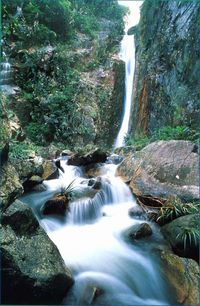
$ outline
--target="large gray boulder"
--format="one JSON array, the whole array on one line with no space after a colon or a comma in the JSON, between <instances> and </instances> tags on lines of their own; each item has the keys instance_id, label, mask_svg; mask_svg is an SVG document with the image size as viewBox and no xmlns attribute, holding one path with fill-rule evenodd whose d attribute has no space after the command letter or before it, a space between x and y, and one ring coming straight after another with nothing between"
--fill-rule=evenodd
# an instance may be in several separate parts
<instances>
[{"instance_id":1,"label":"large gray boulder","mask_svg":"<svg viewBox=\"0 0 200 306\"><path fill-rule=\"evenodd\" d=\"M117 170L117 175L122 177L123 180L128 183L133 192L137 195L150 195L156 197L166 198L171 195L175 195L186 201L190 201L199 198L199 192L198 155L196 152L196 146L193 142L187 141L180 141L172 140L170 141L159 141L150 144L140 151L136 152L125 159L119 166Z\"/></svg>"},{"instance_id":2,"label":"large gray boulder","mask_svg":"<svg viewBox=\"0 0 200 306\"><path fill-rule=\"evenodd\" d=\"M0 236L1 244L2 282L2 303L9 304L60 304L63 298L65 297L69 287L73 284L73 280L70 271L65 265L56 246L52 242L44 231L39 225L30 208L18 200L4 213L3 217Z\"/></svg>"},{"instance_id":3,"label":"large gray boulder","mask_svg":"<svg viewBox=\"0 0 200 306\"><path fill-rule=\"evenodd\" d=\"M174 251L174 252L180 256L192 258L197 260L198 262L199 252L199 215L197 214L191 214L193 215L188 215L180 217L165 225L161 228L161 231L165 237L171 245Z\"/></svg>"}]
</instances>

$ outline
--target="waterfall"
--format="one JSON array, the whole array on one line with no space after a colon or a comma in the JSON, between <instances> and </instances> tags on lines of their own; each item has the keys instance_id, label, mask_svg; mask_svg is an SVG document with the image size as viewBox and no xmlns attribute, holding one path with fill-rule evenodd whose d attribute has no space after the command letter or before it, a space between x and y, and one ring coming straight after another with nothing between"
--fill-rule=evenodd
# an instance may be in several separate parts
<instances>
[{"instance_id":1,"label":"waterfall","mask_svg":"<svg viewBox=\"0 0 200 306\"><path fill-rule=\"evenodd\" d=\"M135 65L135 48L134 35L128 35L127 32L130 27L136 25L139 21L139 11L142 1L119 1L118 0L119 4L129 6L130 14L127 21L125 30L125 34L122 40L121 45L119 56L125 63L125 92L124 103L123 118L122 122L117 138L115 142L115 147L122 147L125 143L125 137L127 136L129 127L131 109L133 84Z\"/></svg>"},{"instance_id":2,"label":"waterfall","mask_svg":"<svg viewBox=\"0 0 200 306\"><path fill-rule=\"evenodd\" d=\"M0 67L1 68L0 71L0 84L2 88L2 85L9 85L11 81L12 77L11 70L11 66L9 62L8 61L8 60L4 62L1 62Z\"/></svg>"},{"instance_id":3,"label":"waterfall","mask_svg":"<svg viewBox=\"0 0 200 306\"><path fill-rule=\"evenodd\" d=\"M135 52L134 35L129 35L125 34L121 44L120 58L125 62L125 88L124 109L123 120L121 126L121 127L116 140L115 147L120 147L124 145L124 141L128 131L130 117L131 107L132 95L133 81L135 65Z\"/></svg>"},{"instance_id":4,"label":"waterfall","mask_svg":"<svg viewBox=\"0 0 200 306\"><path fill-rule=\"evenodd\" d=\"M100 188L94 197L82 197L71 201L69 210L66 215L62 220L55 216L44 216L41 212L41 208L46 201L59 191L61 186L68 186L69 182L74 181L74 186L76 190L84 195L84 190L87 192L92 186L90 179L86 178L82 168L67 165L67 160L61 160L61 165L64 172L60 172L59 179L44 181L48 191L40 192L34 192L21 197L22 201L29 204L34 210L41 225L58 248L66 264L71 270L75 279L75 283L68 293L63 303L65 305L83 305L87 304L104 305L169 305L169 289L163 280L157 267L157 260L155 254L152 256L152 250L157 243L162 244L162 237L151 222L147 221L152 228L154 233L151 239L142 243L127 243L125 239L125 232L132 226L138 225L143 222L141 219L131 218L128 213L129 209L137 206L130 190L115 174L116 165L105 163L102 167L102 171L101 176L93 179L101 183Z\"/></svg>"}]
</instances>

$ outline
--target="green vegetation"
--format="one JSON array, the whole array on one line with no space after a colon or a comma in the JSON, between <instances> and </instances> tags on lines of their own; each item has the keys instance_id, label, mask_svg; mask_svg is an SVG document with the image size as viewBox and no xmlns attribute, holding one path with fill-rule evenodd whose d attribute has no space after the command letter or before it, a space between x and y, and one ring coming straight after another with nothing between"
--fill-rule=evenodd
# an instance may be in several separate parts
<instances>
[{"instance_id":1,"label":"green vegetation","mask_svg":"<svg viewBox=\"0 0 200 306\"><path fill-rule=\"evenodd\" d=\"M196 131L186 126L179 126L173 127L169 126L165 126L153 132L151 136L140 136L133 138L129 135L126 139L126 145L133 145L138 150L142 149L144 147L150 143L155 141L162 140L172 140L170 139L177 140L188 140L198 142L199 140L199 132Z\"/></svg>"},{"instance_id":2,"label":"green vegetation","mask_svg":"<svg viewBox=\"0 0 200 306\"><path fill-rule=\"evenodd\" d=\"M97 69L101 65L106 63L110 53L114 51L120 40L123 32L123 19L126 9L118 5L117 0L98 0L94 1L80 0L27 0L21 1L3 0L2 5L4 44L3 48L15 68L15 75L14 84L20 87L21 91L12 103L11 107L19 119L27 138L27 143L31 142L38 146L46 146L51 143L63 143L68 147L74 148L74 143L80 139L80 147L83 143L82 138L87 142L94 141L94 125L99 119L99 115L95 113L99 109L93 107L90 121L85 107L87 103L84 91L88 91L87 84L81 81L81 73ZM93 94L97 96L96 104L101 106L103 98L106 105L105 99L109 98L107 94L102 98L102 88L96 88ZM103 42L96 38L97 31L109 31L109 35ZM85 55L84 50L90 50L89 55ZM20 153L21 149L20 145L15 151Z\"/></svg>"},{"instance_id":3,"label":"green vegetation","mask_svg":"<svg viewBox=\"0 0 200 306\"><path fill-rule=\"evenodd\" d=\"M199 207L197 203L182 203L180 199L177 197L171 196L161 208L160 208L157 220L158 221L166 223L171 221L179 217L190 214L198 213L198 211Z\"/></svg>"},{"instance_id":4,"label":"green vegetation","mask_svg":"<svg viewBox=\"0 0 200 306\"><path fill-rule=\"evenodd\" d=\"M61 186L61 189L60 194L64 196L65 196L66 200L72 200L74 198L74 194L76 187L75 188L74 183L76 179L72 180L68 186Z\"/></svg>"},{"instance_id":5,"label":"green vegetation","mask_svg":"<svg viewBox=\"0 0 200 306\"><path fill-rule=\"evenodd\" d=\"M10 158L13 159L27 159L27 157L31 156L35 156L35 154L41 155L40 154L43 148L32 143L24 142L20 142L12 140L10 143Z\"/></svg>"},{"instance_id":6,"label":"green vegetation","mask_svg":"<svg viewBox=\"0 0 200 306\"><path fill-rule=\"evenodd\" d=\"M199 230L199 228L184 228L181 233L178 234L176 238L178 239L178 238L182 240L184 248L184 250L185 250L193 245L194 245L198 247L200 235Z\"/></svg>"}]
</instances>

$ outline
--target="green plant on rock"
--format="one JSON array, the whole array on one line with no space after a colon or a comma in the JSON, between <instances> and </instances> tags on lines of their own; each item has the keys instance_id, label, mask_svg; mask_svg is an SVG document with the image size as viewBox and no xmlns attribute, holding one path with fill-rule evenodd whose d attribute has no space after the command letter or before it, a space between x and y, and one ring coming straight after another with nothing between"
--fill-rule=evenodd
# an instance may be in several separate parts
<instances>
[{"instance_id":1,"label":"green plant on rock","mask_svg":"<svg viewBox=\"0 0 200 306\"><path fill-rule=\"evenodd\" d=\"M198 205L195 203L182 203L180 199L177 197L171 196L161 208L160 207L159 213L157 218L157 222L159 221L164 222L168 222L173 220L179 217L190 214L197 213L198 211Z\"/></svg>"},{"instance_id":2,"label":"green plant on rock","mask_svg":"<svg viewBox=\"0 0 200 306\"><path fill-rule=\"evenodd\" d=\"M74 198L74 194L76 187L75 188L74 183L76 179L75 179L71 181L69 185L65 186L62 185L60 190L60 194L64 196L66 196L64 197L68 200L72 200Z\"/></svg>"},{"instance_id":3,"label":"green plant on rock","mask_svg":"<svg viewBox=\"0 0 200 306\"><path fill-rule=\"evenodd\" d=\"M186 250L186 247L191 247L193 245L198 246L200 236L199 229L197 228L185 228L175 237L183 242L184 250Z\"/></svg>"}]
</instances>

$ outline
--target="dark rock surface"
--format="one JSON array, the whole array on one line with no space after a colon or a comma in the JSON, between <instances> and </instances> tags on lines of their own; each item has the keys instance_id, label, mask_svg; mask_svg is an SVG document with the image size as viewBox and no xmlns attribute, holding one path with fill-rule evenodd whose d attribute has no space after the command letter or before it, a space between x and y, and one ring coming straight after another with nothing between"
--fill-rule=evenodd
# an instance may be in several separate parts
<instances>
[{"instance_id":1,"label":"dark rock surface","mask_svg":"<svg viewBox=\"0 0 200 306\"><path fill-rule=\"evenodd\" d=\"M132 227L125 231L124 235L126 240L133 241L136 239L140 239L148 237L152 235L152 230L149 224L144 222L145 223L136 224L138 225L133 225Z\"/></svg>"},{"instance_id":2,"label":"dark rock surface","mask_svg":"<svg viewBox=\"0 0 200 306\"><path fill-rule=\"evenodd\" d=\"M28 205L18 200L15 200L5 212L2 217L2 225L9 225L13 230L16 233L20 235L28 235L34 233L39 226L39 224L32 211L28 206Z\"/></svg>"},{"instance_id":3,"label":"dark rock surface","mask_svg":"<svg viewBox=\"0 0 200 306\"><path fill-rule=\"evenodd\" d=\"M162 141L151 143L143 149L131 155L122 162L117 169L117 175L122 177L125 182L129 182L129 186L136 195L148 195L154 197L166 198L174 194L184 201L191 201L199 198L199 185L198 162L199 158L197 153L194 153L195 145L193 142L187 141L176 141L172 140L170 141Z\"/></svg>"},{"instance_id":4,"label":"dark rock surface","mask_svg":"<svg viewBox=\"0 0 200 306\"><path fill-rule=\"evenodd\" d=\"M40 227L31 210L22 203L17 201L4 213L4 224L1 228L0 237L1 241L2 287L2 304L23 304L27 305L32 304L60 304L67 292L69 287L73 284L73 280L70 271L65 265L60 255L58 250L48 237L44 230Z\"/></svg>"},{"instance_id":5,"label":"dark rock surface","mask_svg":"<svg viewBox=\"0 0 200 306\"><path fill-rule=\"evenodd\" d=\"M183 257L187 257L195 259L198 263L199 257L199 215L197 214L191 214L193 215L188 215L180 217L165 225L161 228L161 231L168 242L171 244L172 248L176 254ZM196 234L192 234L192 232L195 233ZM194 238L194 235L195 235L196 238Z\"/></svg>"},{"instance_id":6,"label":"dark rock surface","mask_svg":"<svg viewBox=\"0 0 200 306\"><path fill-rule=\"evenodd\" d=\"M68 163L68 165L80 166L84 166L90 164L97 163L101 163L106 161L108 155L107 153L100 150L100 149L96 149L90 152L85 154L86 155L75 154L69 158Z\"/></svg>"},{"instance_id":7,"label":"dark rock surface","mask_svg":"<svg viewBox=\"0 0 200 306\"><path fill-rule=\"evenodd\" d=\"M64 216L69 208L69 200L63 195L56 195L51 199L46 202L43 206L42 209L42 213L45 215L49 215L54 214Z\"/></svg>"}]
</instances>

